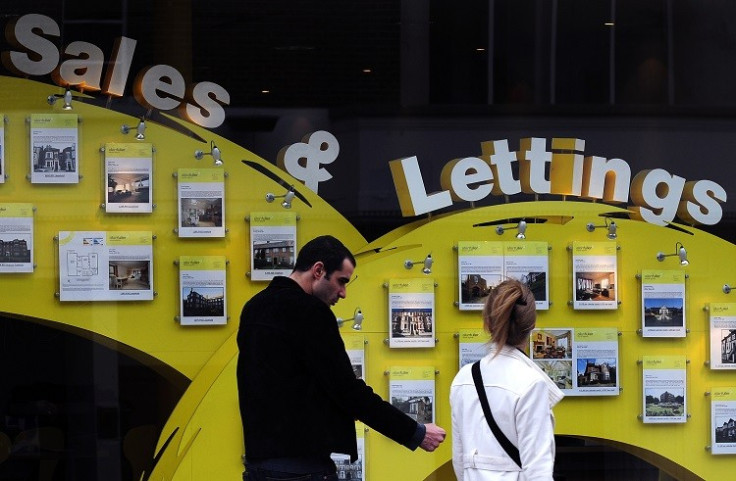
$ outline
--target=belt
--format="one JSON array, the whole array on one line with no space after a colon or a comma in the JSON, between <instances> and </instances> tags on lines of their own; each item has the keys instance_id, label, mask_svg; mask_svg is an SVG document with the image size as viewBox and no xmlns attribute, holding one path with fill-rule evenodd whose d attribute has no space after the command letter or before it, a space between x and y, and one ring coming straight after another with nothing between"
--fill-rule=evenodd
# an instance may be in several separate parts
<instances>
[{"instance_id":1,"label":"belt","mask_svg":"<svg viewBox=\"0 0 736 481\"><path fill-rule=\"evenodd\" d=\"M470 468L483 470L500 471L523 471L510 457L502 455L497 456L477 454L479 453L475 449L472 453L464 454L462 458L464 468Z\"/></svg>"},{"instance_id":2,"label":"belt","mask_svg":"<svg viewBox=\"0 0 736 481\"><path fill-rule=\"evenodd\" d=\"M334 463L330 457L283 457L281 458L270 458L254 460L246 460L246 468L260 469L273 471L277 471L295 474L322 473L333 473L337 471Z\"/></svg>"}]
</instances>

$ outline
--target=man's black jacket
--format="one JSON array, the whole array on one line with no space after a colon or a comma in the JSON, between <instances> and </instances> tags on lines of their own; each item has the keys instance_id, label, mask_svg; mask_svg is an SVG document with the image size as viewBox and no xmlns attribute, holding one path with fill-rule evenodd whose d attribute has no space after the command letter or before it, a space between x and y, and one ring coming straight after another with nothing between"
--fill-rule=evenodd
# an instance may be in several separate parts
<instances>
[{"instance_id":1,"label":"man's black jacket","mask_svg":"<svg viewBox=\"0 0 736 481\"><path fill-rule=\"evenodd\" d=\"M413 440L418 423L385 401L361 380L356 378L339 332L335 316L325 303L304 291L295 281L287 277L275 277L267 287L246 303L242 310L237 341L240 350L237 368L239 399L245 440L246 456L249 461L288 457L324 457L333 452L348 454L354 460L358 457L354 420L358 419L393 440L414 450L420 440Z\"/></svg>"}]
</instances>

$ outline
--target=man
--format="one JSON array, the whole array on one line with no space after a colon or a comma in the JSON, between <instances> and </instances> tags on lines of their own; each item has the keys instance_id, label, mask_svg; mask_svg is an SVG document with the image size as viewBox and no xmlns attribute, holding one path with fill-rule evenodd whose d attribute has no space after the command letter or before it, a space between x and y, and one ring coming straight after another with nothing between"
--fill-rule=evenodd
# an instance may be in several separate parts
<instances>
[{"instance_id":1,"label":"man","mask_svg":"<svg viewBox=\"0 0 736 481\"><path fill-rule=\"evenodd\" d=\"M354 420L358 419L377 431L412 450L418 447L431 452L445 439L445 431L434 424L419 424L381 398L362 380L356 378L339 332L336 319L330 307L346 296L346 288L356 265L355 258L341 242L332 236L322 236L309 241L299 252L293 272L287 277L275 277L267 288L257 294L243 306L237 342L240 350L237 368L238 388L246 451L245 481L262 481L266 479L321 480L336 480L336 468L329 455L333 452L348 454L353 461L358 459Z\"/></svg>"}]
</instances>

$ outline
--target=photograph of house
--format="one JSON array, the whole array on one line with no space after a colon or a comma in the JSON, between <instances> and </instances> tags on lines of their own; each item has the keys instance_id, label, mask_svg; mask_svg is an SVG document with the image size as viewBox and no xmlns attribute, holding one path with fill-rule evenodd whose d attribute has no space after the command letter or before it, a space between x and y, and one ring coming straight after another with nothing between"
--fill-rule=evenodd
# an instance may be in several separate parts
<instances>
[{"instance_id":1,"label":"photograph of house","mask_svg":"<svg viewBox=\"0 0 736 481\"><path fill-rule=\"evenodd\" d=\"M681 327L684 325L683 298L646 298L644 301L644 327L659 327L663 326L672 327Z\"/></svg>"},{"instance_id":2,"label":"photograph of house","mask_svg":"<svg viewBox=\"0 0 736 481\"><path fill-rule=\"evenodd\" d=\"M601 387L616 386L616 359L579 358L577 361L577 383L578 387L591 386Z\"/></svg>"},{"instance_id":3,"label":"photograph of house","mask_svg":"<svg viewBox=\"0 0 736 481\"><path fill-rule=\"evenodd\" d=\"M684 403L685 397L684 388L675 388L663 389L647 388L645 391L645 410L646 416L651 417L659 416L664 417L681 417L684 413Z\"/></svg>"}]
</instances>

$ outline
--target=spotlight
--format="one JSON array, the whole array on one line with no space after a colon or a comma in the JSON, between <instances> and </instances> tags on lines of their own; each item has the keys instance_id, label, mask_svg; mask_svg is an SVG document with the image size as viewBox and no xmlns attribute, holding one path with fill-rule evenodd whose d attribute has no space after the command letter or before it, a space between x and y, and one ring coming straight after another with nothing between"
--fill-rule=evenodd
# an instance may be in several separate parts
<instances>
[{"instance_id":1,"label":"spotlight","mask_svg":"<svg viewBox=\"0 0 736 481\"><path fill-rule=\"evenodd\" d=\"M722 291L726 294L730 294L730 293L732 290L732 286L728 284L724 284L722 288Z\"/></svg>"},{"instance_id":2,"label":"spotlight","mask_svg":"<svg viewBox=\"0 0 736 481\"><path fill-rule=\"evenodd\" d=\"M64 102L62 109L65 110L72 110L72 95L71 88L67 87L64 94L52 94L47 97L47 102L53 106L58 99L63 98Z\"/></svg>"},{"instance_id":3,"label":"spotlight","mask_svg":"<svg viewBox=\"0 0 736 481\"><path fill-rule=\"evenodd\" d=\"M349 321L353 321L353 329L358 331L362 329L362 324L364 317L360 308L361 307L356 307L353 317L347 319L343 319L338 317L337 320L338 328L341 328L345 322Z\"/></svg>"},{"instance_id":4,"label":"spotlight","mask_svg":"<svg viewBox=\"0 0 736 481\"><path fill-rule=\"evenodd\" d=\"M527 224L525 220L521 220L518 224L517 230L518 230L516 237L519 239L525 239L525 235Z\"/></svg>"},{"instance_id":5,"label":"spotlight","mask_svg":"<svg viewBox=\"0 0 736 481\"><path fill-rule=\"evenodd\" d=\"M204 152L201 150L195 150L194 156L197 160L201 160L204 155L211 155L213 158L215 166L219 166L223 165L223 162L220 149L215 145L214 141L211 141L211 148L210 152Z\"/></svg>"},{"instance_id":6,"label":"spotlight","mask_svg":"<svg viewBox=\"0 0 736 481\"><path fill-rule=\"evenodd\" d=\"M671 254L665 254L662 252L658 252L656 257L659 262L663 261L667 257L678 255L681 266L686 266L690 264L687 258L687 253L682 243L676 242L675 248L675 252Z\"/></svg>"},{"instance_id":7,"label":"spotlight","mask_svg":"<svg viewBox=\"0 0 736 481\"><path fill-rule=\"evenodd\" d=\"M423 267L422 272L425 274L431 274L431 268L433 264L433 260L430 252L423 261L419 261L405 260L404 265L406 269L412 269L415 264L423 263Z\"/></svg>"},{"instance_id":8,"label":"spotlight","mask_svg":"<svg viewBox=\"0 0 736 481\"><path fill-rule=\"evenodd\" d=\"M141 117L140 121L136 127L136 140L145 140L145 134L146 126L144 117ZM133 128L125 124L121 125L121 132L127 135Z\"/></svg>"},{"instance_id":9,"label":"spotlight","mask_svg":"<svg viewBox=\"0 0 736 481\"><path fill-rule=\"evenodd\" d=\"M517 225L517 230L516 239L524 239L526 238L525 234L527 226L526 220L520 220ZM500 225L495 228L497 235L503 235L508 228L504 227Z\"/></svg>"},{"instance_id":10,"label":"spotlight","mask_svg":"<svg viewBox=\"0 0 736 481\"><path fill-rule=\"evenodd\" d=\"M597 228L606 228L608 232L607 235L608 239L612 239L612 240L617 238L617 226L615 222L604 219L604 225L594 225L593 223L589 223L585 226L588 232L593 232Z\"/></svg>"},{"instance_id":11,"label":"spotlight","mask_svg":"<svg viewBox=\"0 0 736 481\"><path fill-rule=\"evenodd\" d=\"M291 208L293 200L296 194L295 193L293 186L290 186L288 191L283 195L276 195L270 192L266 194L266 201L269 203L273 202L277 198L284 198L281 204L283 208L289 209Z\"/></svg>"}]
</instances>

